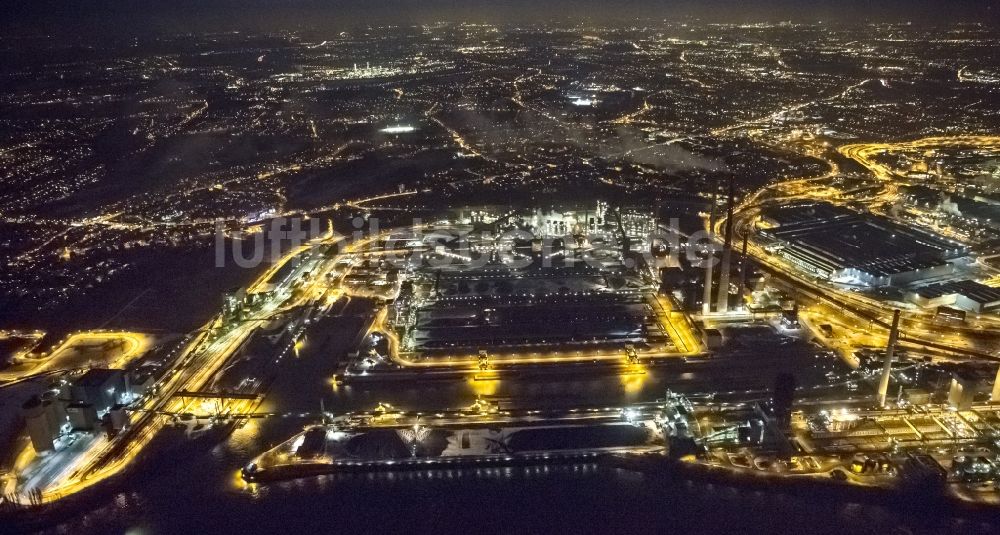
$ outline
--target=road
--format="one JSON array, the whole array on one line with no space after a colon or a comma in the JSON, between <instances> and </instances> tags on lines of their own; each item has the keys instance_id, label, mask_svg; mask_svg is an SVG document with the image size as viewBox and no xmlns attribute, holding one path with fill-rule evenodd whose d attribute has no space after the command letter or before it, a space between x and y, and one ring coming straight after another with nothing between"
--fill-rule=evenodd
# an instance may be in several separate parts
<instances>
[{"instance_id":1,"label":"road","mask_svg":"<svg viewBox=\"0 0 1000 535\"><path fill-rule=\"evenodd\" d=\"M836 164L829 160L830 172L820 177L798 178L768 185L750 194L734 208L734 243L738 243L745 235L749 234L748 252L766 272L792 289L829 305L824 312L832 313L831 320L847 325L855 324L859 320L884 329L888 328L894 308L891 304L856 293L840 289L804 274L777 256L765 250L754 238L752 227L763 206L813 199L808 195L795 189L806 182L828 178L838 173ZM983 317L967 326L944 323L925 310L904 310L901 322L901 341L916 344L951 353L959 357L1000 361L995 354L1000 342L1000 325L995 318ZM846 145L836 149L843 155L857 161L872 172L876 178L887 183L891 189L900 178L887 167L875 161L873 157L886 151L921 150L938 147L976 146L990 150L1000 150L1000 136L954 136L926 138L912 142ZM720 241L725 220L725 216L717 218L715 237Z\"/></svg>"},{"instance_id":2,"label":"road","mask_svg":"<svg viewBox=\"0 0 1000 535\"><path fill-rule=\"evenodd\" d=\"M123 367L133 358L145 352L149 347L151 341L149 337L140 333L96 330L76 333L70 335L40 359L24 358L21 363L27 366L16 371L0 373L0 383L22 380L42 374L85 368L94 365L105 367ZM112 358L107 358L106 352L120 347L120 352Z\"/></svg>"},{"instance_id":3,"label":"road","mask_svg":"<svg viewBox=\"0 0 1000 535\"><path fill-rule=\"evenodd\" d=\"M60 459L58 468L42 467L36 471L48 476L31 480L32 484L43 489L43 501L52 501L80 491L112 476L128 465L168 421L161 413L184 408L181 401L174 397L179 391L198 391L204 388L216 374L249 338L255 330L276 315L302 304L315 296L316 292L304 291L294 296L291 287L299 276L288 277L271 293L257 312L255 318L226 327L216 327L225 323L222 317L215 318L188 337L185 347L166 372L155 394L142 401L140 406L131 412L129 426L112 440L98 438L75 455ZM293 259L318 246L336 243L344 238L328 234L290 251L260 276L249 288L253 291L263 288L278 270ZM295 271L300 276L305 270L315 268L313 281L322 279L334 263L316 260L312 264L305 262Z\"/></svg>"}]
</instances>

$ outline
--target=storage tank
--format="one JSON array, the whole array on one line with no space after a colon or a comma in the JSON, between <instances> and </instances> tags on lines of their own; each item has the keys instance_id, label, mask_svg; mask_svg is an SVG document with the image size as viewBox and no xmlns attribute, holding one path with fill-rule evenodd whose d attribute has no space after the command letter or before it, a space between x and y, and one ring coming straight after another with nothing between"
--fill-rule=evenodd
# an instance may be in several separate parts
<instances>
[{"instance_id":1,"label":"storage tank","mask_svg":"<svg viewBox=\"0 0 1000 535\"><path fill-rule=\"evenodd\" d=\"M31 396L22 406L22 414L25 420L27 430L33 446L36 452L40 453L54 450L54 440L55 436L51 431L51 427L45 406L39 396Z\"/></svg>"},{"instance_id":2,"label":"storage tank","mask_svg":"<svg viewBox=\"0 0 1000 535\"><path fill-rule=\"evenodd\" d=\"M53 391L48 391L42 394L41 399L42 403L45 408L46 414L50 424L51 431L55 436L59 435L63 426L67 421L68 417L65 411L65 404L59 400L57 392Z\"/></svg>"},{"instance_id":3,"label":"storage tank","mask_svg":"<svg viewBox=\"0 0 1000 535\"><path fill-rule=\"evenodd\" d=\"M71 403L66 408L71 426L74 430L89 431L94 431L98 420L96 408L92 404L82 403Z\"/></svg>"}]
</instances>

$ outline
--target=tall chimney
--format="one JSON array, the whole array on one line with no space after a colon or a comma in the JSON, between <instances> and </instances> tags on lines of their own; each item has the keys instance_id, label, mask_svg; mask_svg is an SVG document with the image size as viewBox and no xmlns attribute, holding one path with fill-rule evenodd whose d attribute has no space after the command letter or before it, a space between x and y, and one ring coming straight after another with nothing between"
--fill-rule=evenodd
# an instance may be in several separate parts
<instances>
[{"instance_id":1,"label":"tall chimney","mask_svg":"<svg viewBox=\"0 0 1000 535\"><path fill-rule=\"evenodd\" d=\"M734 187L733 176L731 173L729 179L727 207L727 216L725 228L724 248L722 255L722 260L718 293L717 298L717 312L724 313L728 311L729 291L730 274L732 250L732 231Z\"/></svg>"},{"instance_id":2,"label":"tall chimney","mask_svg":"<svg viewBox=\"0 0 1000 535\"><path fill-rule=\"evenodd\" d=\"M892 361L898 336L898 327L900 315L900 310L896 309L893 314L893 318L886 351L884 364L878 390L878 407L885 407L888 386L891 372Z\"/></svg>"},{"instance_id":3,"label":"tall chimney","mask_svg":"<svg viewBox=\"0 0 1000 535\"><path fill-rule=\"evenodd\" d=\"M709 238L707 255L705 261L706 265L705 270L705 274L702 313L707 314L711 313L712 290L714 255L714 227L715 223L718 188L717 180L713 180L712 185L713 192L710 211L709 228Z\"/></svg>"},{"instance_id":4,"label":"tall chimney","mask_svg":"<svg viewBox=\"0 0 1000 535\"><path fill-rule=\"evenodd\" d=\"M737 305L741 311L744 307L744 297L746 286L746 280L748 268L748 259L747 255L748 239L750 229L746 228L744 234L742 244L741 255L740 276L738 288L738 294Z\"/></svg>"},{"instance_id":5,"label":"tall chimney","mask_svg":"<svg viewBox=\"0 0 1000 535\"><path fill-rule=\"evenodd\" d=\"M994 383L991 396L991 403L996 404L1000 403L1000 367L998 367L997 374Z\"/></svg>"}]
</instances>

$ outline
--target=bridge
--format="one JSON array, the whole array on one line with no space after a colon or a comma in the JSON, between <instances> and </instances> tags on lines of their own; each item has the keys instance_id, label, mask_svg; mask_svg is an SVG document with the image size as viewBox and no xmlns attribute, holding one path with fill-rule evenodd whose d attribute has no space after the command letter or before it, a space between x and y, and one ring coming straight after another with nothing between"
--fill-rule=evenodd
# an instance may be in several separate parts
<instances>
[{"instance_id":1,"label":"bridge","mask_svg":"<svg viewBox=\"0 0 1000 535\"><path fill-rule=\"evenodd\" d=\"M171 397L178 402L173 406L172 413L205 413L215 416L252 413L256 407L263 398L263 394L238 393L234 392L217 392L180 390Z\"/></svg>"}]
</instances>

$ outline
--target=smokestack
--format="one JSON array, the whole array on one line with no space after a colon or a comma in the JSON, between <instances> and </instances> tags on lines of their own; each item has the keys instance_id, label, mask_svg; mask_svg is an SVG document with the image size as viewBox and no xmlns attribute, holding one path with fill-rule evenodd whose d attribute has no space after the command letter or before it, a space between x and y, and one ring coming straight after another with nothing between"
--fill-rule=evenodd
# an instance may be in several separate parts
<instances>
[{"instance_id":1,"label":"smokestack","mask_svg":"<svg viewBox=\"0 0 1000 535\"><path fill-rule=\"evenodd\" d=\"M705 279L703 298L702 313L707 314L711 313L712 290L714 255L714 230L718 189L717 181L713 179L713 190L709 223L709 239L708 250L706 258Z\"/></svg>"},{"instance_id":2,"label":"smokestack","mask_svg":"<svg viewBox=\"0 0 1000 535\"><path fill-rule=\"evenodd\" d=\"M900 310L896 309L893 314L893 318L888 341L883 369L878 390L878 407L884 407L885 405L888 387L890 377L892 360L898 336L898 327L900 315Z\"/></svg>"},{"instance_id":3,"label":"smokestack","mask_svg":"<svg viewBox=\"0 0 1000 535\"><path fill-rule=\"evenodd\" d=\"M659 218L662 211L661 201L659 195L657 195L654 202L653 225L653 235L657 235L660 234L660 222ZM649 254L652 259L655 250L653 236L650 236L649 243Z\"/></svg>"},{"instance_id":4,"label":"smokestack","mask_svg":"<svg viewBox=\"0 0 1000 535\"><path fill-rule=\"evenodd\" d=\"M1000 403L1000 367L998 367L997 374L994 383L991 396L991 403L996 404Z\"/></svg>"},{"instance_id":5,"label":"smokestack","mask_svg":"<svg viewBox=\"0 0 1000 535\"><path fill-rule=\"evenodd\" d=\"M741 311L744 307L744 297L746 285L746 279L748 267L748 259L747 255L748 237L750 231L748 227L744 233L742 244L741 255L740 278L739 280L737 305Z\"/></svg>"},{"instance_id":6,"label":"smokestack","mask_svg":"<svg viewBox=\"0 0 1000 535\"><path fill-rule=\"evenodd\" d=\"M728 311L730 273L732 250L732 236L733 204L734 191L733 186L733 175L730 174L729 179L727 209L727 216L725 228L724 248L723 251L719 286L717 298L717 312L724 313Z\"/></svg>"}]
</instances>

